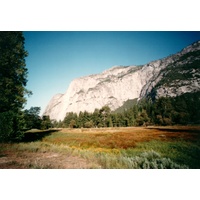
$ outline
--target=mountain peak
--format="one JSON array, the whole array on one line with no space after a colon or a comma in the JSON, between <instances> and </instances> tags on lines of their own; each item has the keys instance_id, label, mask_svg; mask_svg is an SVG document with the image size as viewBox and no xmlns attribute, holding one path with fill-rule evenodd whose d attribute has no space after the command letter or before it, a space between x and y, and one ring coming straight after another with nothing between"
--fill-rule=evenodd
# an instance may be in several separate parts
<instances>
[{"instance_id":1,"label":"mountain peak","mask_svg":"<svg viewBox=\"0 0 200 200\"><path fill-rule=\"evenodd\" d=\"M176 96L186 92L200 91L200 41L199 41L185 48L180 52L162 59L153 61L143 66L114 66L109 69L102 72L103 73L83 77L73 80L65 94L59 94L53 97L49 103L43 115L49 115L51 119L59 120L63 120L67 112L79 113L81 111L93 112L96 108L101 109L104 105L108 105L113 111L121 106L128 100L150 96L154 98L161 96Z\"/></svg>"}]
</instances>

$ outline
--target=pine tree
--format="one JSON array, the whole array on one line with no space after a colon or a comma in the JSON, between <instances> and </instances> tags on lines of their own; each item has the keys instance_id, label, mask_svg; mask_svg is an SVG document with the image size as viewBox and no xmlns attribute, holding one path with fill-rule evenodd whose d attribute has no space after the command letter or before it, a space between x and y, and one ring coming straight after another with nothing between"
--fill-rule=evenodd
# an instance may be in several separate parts
<instances>
[{"instance_id":1,"label":"pine tree","mask_svg":"<svg viewBox=\"0 0 200 200\"><path fill-rule=\"evenodd\" d=\"M21 109L26 101L25 95L26 95L28 91L25 87L27 83L27 75L28 71L26 67L25 61L25 57L29 54L25 51L24 46L24 38L22 32L0 32L0 88L0 113L5 112L12 110L17 110Z\"/></svg>"},{"instance_id":2,"label":"pine tree","mask_svg":"<svg viewBox=\"0 0 200 200\"><path fill-rule=\"evenodd\" d=\"M25 40L22 32L0 32L0 141L6 141L19 139L23 135L21 130L23 127L23 119L22 110L24 105L26 101L25 95L31 93L26 89L27 79L27 75L28 71L25 62L25 58L28 54L24 47Z\"/></svg>"}]
</instances>

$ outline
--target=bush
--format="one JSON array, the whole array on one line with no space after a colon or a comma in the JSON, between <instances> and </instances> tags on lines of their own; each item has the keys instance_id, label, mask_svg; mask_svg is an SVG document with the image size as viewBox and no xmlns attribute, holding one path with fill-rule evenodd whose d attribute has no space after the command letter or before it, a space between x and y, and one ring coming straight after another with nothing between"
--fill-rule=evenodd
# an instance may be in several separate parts
<instances>
[{"instance_id":1,"label":"bush","mask_svg":"<svg viewBox=\"0 0 200 200\"><path fill-rule=\"evenodd\" d=\"M132 157L120 156L114 156L102 154L103 155L98 156L99 162L100 165L104 168L110 169L114 168L133 169L186 169L189 167L185 165L180 165L176 163L169 158L161 157L160 154L152 150L152 151L145 152L137 156Z\"/></svg>"},{"instance_id":2,"label":"bush","mask_svg":"<svg viewBox=\"0 0 200 200\"><path fill-rule=\"evenodd\" d=\"M131 168L142 169L187 169L188 167L184 165L180 165L172 161L171 159L167 158L163 158L156 152L152 150L152 151L142 153L140 156L129 158L124 159L127 160L129 162L129 166L131 166Z\"/></svg>"},{"instance_id":3,"label":"bush","mask_svg":"<svg viewBox=\"0 0 200 200\"><path fill-rule=\"evenodd\" d=\"M94 124L92 120L87 122L84 124L85 129L86 128L91 128L95 125Z\"/></svg>"}]
</instances>

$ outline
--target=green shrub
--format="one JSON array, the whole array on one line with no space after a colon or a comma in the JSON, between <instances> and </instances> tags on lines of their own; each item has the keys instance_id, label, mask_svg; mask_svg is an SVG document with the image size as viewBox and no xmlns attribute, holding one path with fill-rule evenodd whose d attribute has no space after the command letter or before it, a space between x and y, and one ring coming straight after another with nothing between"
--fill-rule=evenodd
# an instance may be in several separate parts
<instances>
[{"instance_id":1,"label":"green shrub","mask_svg":"<svg viewBox=\"0 0 200 200\"><path fill-rule=\"evenodd\" d=\"M174 162L169 158L161 157L160 154L152 150L152 151L145 152L141 154L138 156L131 157L121 156L113 156L105 154L98 156L99 162L100 165L104 168L110 169L114 168L131 169L186 169L189 167L185 165L180 165Z\"/></svg>"},{"instance_id":2,"label":"green shrub","mask_svg":"<svg viewBox=\"0 0 200 200\"><path fill-rule=\"evenodd\" d=\"M89 121L84 124L85 129L86 128L91 128L95 125L94 124L92 120Z\"/></svg>"},{"instance_id":3,"label":"green shrub","mask_svg":"<svg viewBox=\"0 0 200 200\"><path fill-rule=\"evenodd\" d=\"M172 161L171 159L167 158L163 158L156 152L152 150L152 151L142 153L140 156L138 156L130 158L129 159L131 163L133 168L142 169L184 169L188 168L188 167L184 165L180 165Z\"/></svg>"}]
</instances>

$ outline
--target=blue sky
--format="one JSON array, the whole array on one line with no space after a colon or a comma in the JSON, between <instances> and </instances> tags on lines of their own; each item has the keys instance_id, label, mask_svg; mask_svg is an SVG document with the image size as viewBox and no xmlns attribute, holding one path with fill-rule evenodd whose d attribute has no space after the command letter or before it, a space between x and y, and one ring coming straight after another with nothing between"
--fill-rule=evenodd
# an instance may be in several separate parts
<instances>
[{"instance_id":1,"label":"blue sky","mask_svg":"<svg viewBox=\"0 0 200 200\"><path fill-rule=\"evenodd\" d=\"M29 31L24 32L25 40L25 49L28 51L29 55L26 59L26 64L29 72L27 88L33 92L32 96L28 98L26 109L28 109L32 106L37 106L41 107L41 115L51 98L58 93L64 93L73 79L83 76L99 73L116 65L138 65L145 64L151 61L165 57L171 54L176 53L188 45L200 39L200 32L193 32L189 31L183 32L168 31L170 32L146 31L142 32L136 31L116 31L112 32L106 31L95 32L91 31L82 32L64 31L54 31L50 32L38 31Z\"/></svg>"}]
</instances>

